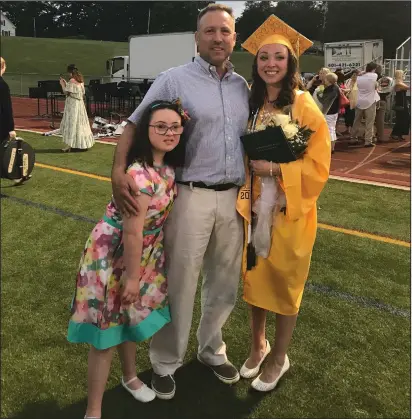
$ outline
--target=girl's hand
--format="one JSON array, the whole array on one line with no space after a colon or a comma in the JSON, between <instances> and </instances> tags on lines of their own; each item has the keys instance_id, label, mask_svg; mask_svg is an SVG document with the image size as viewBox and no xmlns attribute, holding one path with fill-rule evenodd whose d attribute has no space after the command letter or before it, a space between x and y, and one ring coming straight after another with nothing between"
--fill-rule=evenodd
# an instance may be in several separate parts
<instances>
[{"instance_id":1,"label":"girl's hand","mask_svg":"<svg viewBox=\"0 0 412 419\"><path fill-rule=\"evenodd\" d=\"M140 290L140 283L139 278L135 278L131 279L127 278L124 282L123 288L121 296L121 300L123 305L127 305L135 303L139 298Z\"/></svg>"},{"instance_id":2,"label":"girl's hand","mask_svg":"<svg viewBox=\"0 0 412 419\"><path fill-rule=\"evenodd\" d=\"M253 161L253 159L250 163L251 168L254 174L258 176L263 177L271 176L270 170L272 166L272 176L277 176L280 172L280 168L279 164L275 163L273 163L263 160Z\"/></svg>"}]
</instances>

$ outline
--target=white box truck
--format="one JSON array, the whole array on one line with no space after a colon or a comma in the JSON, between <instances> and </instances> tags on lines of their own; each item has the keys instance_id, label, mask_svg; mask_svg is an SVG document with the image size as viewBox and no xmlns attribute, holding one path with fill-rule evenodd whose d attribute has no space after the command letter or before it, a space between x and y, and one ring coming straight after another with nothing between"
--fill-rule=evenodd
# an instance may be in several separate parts
<instances>
[{"instance_id":1,"label":"white box truck","mask_svg":"<svg viewBox=\"0 0 412 419\"><path fill-rule=\"evenodd\" d=\"M143 35L129 37L129 56L116 56L106 61L106 67L112 82L119 82L123 81L134 82L149 81L153 80L162 72L170 68L185 64L191 62L197 54L197 48L194 32L184 32L180 33L174 33Z\"/></svg>"},{"instance_id":2,"label":"white box truck","mask_svg":"<svg viewBox=\"0 0 412 419\"><path fill-rule=\"evenodd\" d=\"M365 69L367 63L374 61L379 64L383 64L383 39L375 39L371 40L354 40L337 42L325 43L324 48L325 66L334 72L337 68L341 68L345 73L351 69Z\"/></svg>"}]
</instances>

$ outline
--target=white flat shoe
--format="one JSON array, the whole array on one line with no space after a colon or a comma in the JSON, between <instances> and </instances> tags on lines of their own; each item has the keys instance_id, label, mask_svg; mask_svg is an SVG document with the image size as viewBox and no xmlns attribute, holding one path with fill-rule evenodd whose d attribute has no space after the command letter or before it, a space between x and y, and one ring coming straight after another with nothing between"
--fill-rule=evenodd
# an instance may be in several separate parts
<instances>
[{"instance_id":1,"label":"white flat shoe","mask_svg":"<svg viewBox=\"0 0 412 419\"><path fill-rule=\"evenodd\" d=\"M274 389L278 383L280 379L290 367L290 364L289 359L287 355L285 355L285 360L280 373L279 375L274 382L268 383L264 382L260 380L260 377L261 373L251 384L252 388L253 388L258 391L265 392L266 392L270 391Z\"/></svg>"},{"instance_id":2,"label":"white flat shoe","mask_svg":"<svg viewBox=\"0 0 412 419\"><path fill-rule=\"evenodd\" d=\"M256 367L250 369L246 367L246 360L240 370L240 376L244 378L254 378L259 372L261 366L268 354L270 353L271 349L270 345L268 340L266 340L266 346L264 354L262 358Z\"/></svg>"},{"instance_id":3,"label":"white flat shoe","mask_svg":"<svg viewBox=\"0 0 412 419\"><path fill-rule=\"evenodd\" d=\"M125 383L122 376L121 382L123 387L137 400L144 403L149 402L155 399L156 395L154 391L148 387L143 383L141 387L139 389L135 390L130 389L127 385L134 381L135 381L139 378L135 377Z\"/></svg>"}]
</instances>

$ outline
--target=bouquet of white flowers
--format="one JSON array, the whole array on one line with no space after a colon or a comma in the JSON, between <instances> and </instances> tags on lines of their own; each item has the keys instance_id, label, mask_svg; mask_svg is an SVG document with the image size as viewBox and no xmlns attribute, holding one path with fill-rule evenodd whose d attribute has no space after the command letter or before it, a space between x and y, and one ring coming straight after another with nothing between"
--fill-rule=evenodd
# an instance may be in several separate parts
<instances>
[{"instance_id":1,"label":"bouquet of white flowers","mask_svg":"<svg viewBox=\"0 0 412 419\"><path fill-rule=\"evenodd\" d=\"M297 159L301 157L306 149L308 140L313 133L314 132L305 126L301 127L297 121L293 121L289 114L276 114L268 113L263 117L261 122L255 126L256 131L262 131L269 127L275 127L273 126L281 127L286 139L296 158Z\"/></svg>"}]
</instances>

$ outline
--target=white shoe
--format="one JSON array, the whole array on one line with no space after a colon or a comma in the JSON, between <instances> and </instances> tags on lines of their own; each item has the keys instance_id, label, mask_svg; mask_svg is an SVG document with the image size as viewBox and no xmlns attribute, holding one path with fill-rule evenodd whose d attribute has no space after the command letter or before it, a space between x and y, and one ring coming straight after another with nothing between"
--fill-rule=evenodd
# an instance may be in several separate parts
<instances>
[{"instance_id":1,"label":"white shoe","mask_svg":"<svg viewBox=\"0 0 412 419\"><path fill-rule=\"evenodd\" d=\"M270 345L268 340L266 340L266 346L264 354L262 358L256 367L250 369L246 367L246 360L240 370L240 376L244 378L252 378L256 376L259 372L261 366L268 354L270 353L271 349Z\"/></svg>"},{"instance_id":2,"label":"white shoe","mask_svg":"<svg viewBox=\"0 0 412 419\"><path fill-rule=\"evenodd\" d=\"M154 391L148 387L143 383L141 387L139 389L135 390L130 389L127 385L134 381L135 381L139 378L136 377L132 378L132 379L125 383L122 376L121 382L123 387L137 400L144 403L149 402L155 399L156 395Z\"/></svg>"},{"instance_id":3,"label":"white shoe","mask_svg":"<svg viewBox=\"0 0 412 419\"><path fill-rule=\"evenodd\" d=\"M285 355L285 360L280 373L279 375L274 382L270 383L267 383L260 380L260 377L261 373L251 384L252 388L253 388L258 391L265 392L267 392L273 390L276 386L281 377L283 376L285 372L289 369L290 365L289 359L287 355Z\"/></svg>"}]
</instances>

